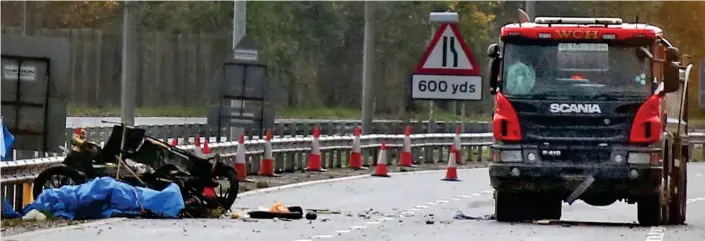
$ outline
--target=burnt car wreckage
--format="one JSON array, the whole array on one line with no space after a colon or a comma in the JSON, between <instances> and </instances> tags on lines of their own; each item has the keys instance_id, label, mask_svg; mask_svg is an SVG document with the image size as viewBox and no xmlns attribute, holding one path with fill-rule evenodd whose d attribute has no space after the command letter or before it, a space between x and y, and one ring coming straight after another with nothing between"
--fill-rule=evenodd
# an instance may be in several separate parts
<instances>
[{"instance_id":1,"label":"burnt car wreckage","mask_svg":"<svg viewBox=\"0 0 705 241\"><path fill-rule=\"evenodd\" d=\"M239 187L234 168L225 164L221 159L219 154L201 157L190 152L170 145L164 142L146 135L145 129L121 125L114 125L110 136L102 149L98 144L85 140L85 133L75 133L72 139L72 147L63 162L42 171L34 181L33 194L36 199L45 188L58 188L65 185L77 185L85 183L92 179L100 177L111 177L130 185L160 190L165 188L172 182L179 186L186 207L180 217L201 217L212 216L212 210L229 210L236 199ZM203 196L204 190L210 188L215 189L215 196Z\"/></svg>"}]
</instances>

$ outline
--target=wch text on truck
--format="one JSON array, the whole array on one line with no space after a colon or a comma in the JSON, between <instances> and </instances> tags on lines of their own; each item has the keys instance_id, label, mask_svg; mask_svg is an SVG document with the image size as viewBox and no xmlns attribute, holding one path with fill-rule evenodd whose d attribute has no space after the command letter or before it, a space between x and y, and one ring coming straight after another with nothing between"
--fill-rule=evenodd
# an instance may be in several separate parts
<instances>
[{"instance_id":1,"label":"wch text on truck","mask_svg":"<svg viewBox=\"0 0 705 241\"><path fill-rule=\"evenodd\" d=\"M493 162L489 169L491 184L495 190L495 214L498 221L516 221L534 219L560 219L563 200L570 203L578 199L595 206L607 206L619 200L638 204L638 222L643 225L680 224L685 223L686 195L686 168L689 149L684 139L687 135L686 93L688 76L692 67L679 62L679 51L664 37L660 28L642 23L625 23L619 18L574 18L540 17L531 22L526 16L522 22L505 25L501 31L501 44L491 44L487 52L490 58L490 88L495 100L493 119L494 144L492 148Z\"/></svg>"}]
</instances>

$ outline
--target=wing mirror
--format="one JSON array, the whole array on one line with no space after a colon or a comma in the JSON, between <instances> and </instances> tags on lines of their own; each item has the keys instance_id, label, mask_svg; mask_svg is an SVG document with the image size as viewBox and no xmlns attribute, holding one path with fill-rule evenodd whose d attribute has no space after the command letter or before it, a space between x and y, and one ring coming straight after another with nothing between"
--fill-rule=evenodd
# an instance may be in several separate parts
<instances>
[{"instance_id":1,"label":"wing mirror","mask_svg":"<svg viewBox=\"0 0 705 241\"><path fill-rule=\"evenodd\" d=\"M680 53L678 48L673 47L669 47L666 51L666 60L664 64L664 86L663 93L671 93L676 91L680 89L680 66L679 59Z\"/></svg>"},{"instance_id":2,"label":"wing mirror","mask_svg":"<svg viewBox=\"0 0 705 241\"><path fill-rule=\"evenodd\" d=\"M499 51L500 53L499 45L496 43L494 43L490 45L487 50L487 56L491 58L495 58L499 56Z\"/></svg>"},{"instance_id":3,"label":"wing mirror","mask_svg":"<svg viewBox=\"0 0 705 241\"><path fill-rule=\"evenodd\" d=\"M500 49L498 43L493 43L488 47L487 54L491 58L490 61L489 80L490 88L489 92L494 95L496 93L498 85L498 79L500 66L502 58L500 56Z\"/></svg>"}]
</instances>

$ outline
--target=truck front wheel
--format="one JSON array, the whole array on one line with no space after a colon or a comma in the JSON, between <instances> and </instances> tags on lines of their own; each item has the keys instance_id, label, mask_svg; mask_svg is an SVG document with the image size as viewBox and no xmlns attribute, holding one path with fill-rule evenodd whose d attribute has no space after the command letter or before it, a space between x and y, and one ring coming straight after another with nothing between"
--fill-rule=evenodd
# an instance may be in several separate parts
<instances>
[{"instance_id":1,"label":"truck front wheel","mask_svg":"<svg viewBox=\"0 0 705 241\"><path fill-rule=\"evenodd\" d=\"M562 213L562 202L561 198L554 195L547 194L541 195L540 194L534 199L535 205L535 209L536 213L534 218L539 219L560 220Z\"/></svg>"},{"instance_id":2,"label":"truck front wheel","mask_svg":"<svg viewBox=\"0 0 705 241\"><path fill-rule=\"evenodd\" d=\"M505 191L495 190L495 217L498 222L517 222L526 220L529 216L531 205L528 205L531 201L521 197L527 196L519 193L514 193Z\"/></svg>"},{"instance_id":3,"label":"truck front wheel","mask_svg":"<svg viewBox=\"0 0 705 241\"><path fill-rule=\"evenodd\" d=\"M638 218L639 224L643 226L657 226L662 224L661 198L659 194L652 194L642 198L637 204Z\"/></svg>"}]
</instances>

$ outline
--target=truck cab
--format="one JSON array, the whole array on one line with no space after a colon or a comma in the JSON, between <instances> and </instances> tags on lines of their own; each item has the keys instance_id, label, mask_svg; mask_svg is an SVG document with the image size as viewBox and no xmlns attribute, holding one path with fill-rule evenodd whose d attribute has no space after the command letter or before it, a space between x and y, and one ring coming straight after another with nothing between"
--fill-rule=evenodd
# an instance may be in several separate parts
<instances>
[{"instance_id":1,"label":"truck cab","mask_svg":"<svg viewBox=\"0 0 705 241\"><path fill-rule=\"evenodd\" d=\"M494 96L492 162L489 168L490 181L495 191L495 213L497 221L516 221L542 219L560 219L562 203L581 200L590 205L605 206L620 200L638 204L638 221L645 225L657 225L664 221L664 176L669 174L664 171L664 156L671 156L669 140L687 127L684 120L681 95L682 76L678 50L665 39L660 28L642 23L624 23L620 18L576 18L538 17L532 22L527 21L505 25L501 30L500 43L490 45L487 52L490 59L490 91ZM684 222L685 203L683 199L681 211ZM668 119L675 120L675 125L668 125Z\"/></svg>"}]
</instances>

